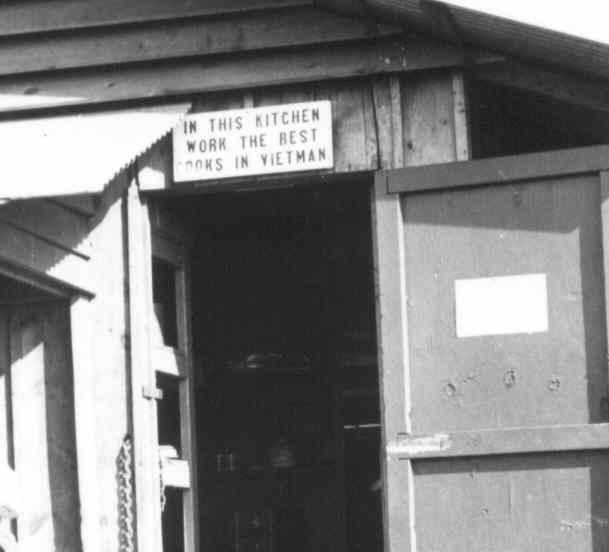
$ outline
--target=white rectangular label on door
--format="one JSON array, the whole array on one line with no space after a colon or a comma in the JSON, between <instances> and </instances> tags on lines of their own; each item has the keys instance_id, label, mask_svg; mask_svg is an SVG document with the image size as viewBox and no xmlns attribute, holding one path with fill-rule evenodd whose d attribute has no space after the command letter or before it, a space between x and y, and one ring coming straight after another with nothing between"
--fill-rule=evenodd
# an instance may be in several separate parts
<instances>
[{"instance_id":1,"label":"white rectangular label on door","mask_svg":"<svg viewBox=\"0 0 609 552\"><path fill-rule=\"evenodd\" d=\"M455 280L456 322L456 333L459 338L467 337L544 332L548 330L548 307L546 274L529 274L523 275Z\"/></svg>"}]
</instances>

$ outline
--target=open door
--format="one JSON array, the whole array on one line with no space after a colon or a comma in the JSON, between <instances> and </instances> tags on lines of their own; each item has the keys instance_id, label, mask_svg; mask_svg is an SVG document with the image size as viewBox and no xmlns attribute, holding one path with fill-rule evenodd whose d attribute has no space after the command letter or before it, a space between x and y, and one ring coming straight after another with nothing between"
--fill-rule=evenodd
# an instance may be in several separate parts
<instances>
[{"instance_id":1,"label":"open door","mask_svg":"<svg viewBox=\"0 0 609 552\"><path fill-rule=\"evenodd\" d=\"M609 261L609 146L378 172L373 197L379 344L382 393L386 545L390 551L565 550L604 551L609 541L609 402L607 394L607 298Z\"/></svg>"},{"instance_id":2,"label":"open door","mask_svg":"<svg viewBox=\"0 0 609 552\"><path fill-rule=\"evenodd\" d=\"M194 552L198 550L198 535L196 493L196 462L195 458L192 361L189 302L189 273L187 237L178 220L170 219L161 209L153 209L133 183L128 192L130 317L134 455L136 497L137 543L140 550L163 552Z\"/></svg>"}]
</instances>

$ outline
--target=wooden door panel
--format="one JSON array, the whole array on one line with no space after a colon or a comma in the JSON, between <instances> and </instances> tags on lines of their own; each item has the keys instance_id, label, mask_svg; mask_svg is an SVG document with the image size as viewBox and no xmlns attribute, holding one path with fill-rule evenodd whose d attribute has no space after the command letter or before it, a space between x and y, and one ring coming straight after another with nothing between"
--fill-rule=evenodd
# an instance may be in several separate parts
<instances>
[{"instance_id":1,"label":"wooden door panel","mask_svg":"<svg viewBox=\"0 0 609 552\"><path fill-rule=\"evenodd\" d=\"M377 174L373 203L380 366L382 375L386 542L390 552L511 550L605 552L609 545L609 427L607 351L607 290L609 277L609 147L600 147L381 172Z\"/></svg>"},{"instance_id":2,"label":"wooden door panel","mask_svg":"<svg viewBox=\"0 0 609 552\"><path fill-rule=\"evenodd\" d=\"M413 432L427 432L598 422L607 420L606 401L607 383L601 229L598 174L531 182L403 197L405 265L412 268L407 275ZM455 280L528 274L545 274L547 279L548 332L459 338L456 333Z\"/></svg>"},{"instance_id":3,"label":"wooden door panel","mask_svg":"<svg viewBox=\"0 0 609 552\"><path fill-rule=\"evenodd\" d=\"M449 550L453 552L502 551L552 551L569 552L590 550L603 551L609 540L609 524L607 520L609 471L606 452L593 451L584 453L574 452L559 454L514 455L482 458L440 459L414 462L417 549L428 552Z\"/></svg>"}]
</instances>

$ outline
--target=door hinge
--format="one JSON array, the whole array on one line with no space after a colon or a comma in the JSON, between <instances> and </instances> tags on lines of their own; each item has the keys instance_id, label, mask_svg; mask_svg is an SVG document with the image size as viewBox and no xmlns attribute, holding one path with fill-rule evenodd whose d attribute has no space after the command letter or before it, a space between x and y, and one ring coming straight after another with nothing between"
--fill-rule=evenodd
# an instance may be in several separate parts
<instances>
[{"instance_id":1,"label":"door hinge","mask_svg":"<svg viewBox=\"0 0 609 552\"><path fill-rule=\"evenodd\" d=\"M144 398L151 400L163 400L163 391L157 387L144 386L142 389L142 394Z\"/></svg>"}]
</instances>

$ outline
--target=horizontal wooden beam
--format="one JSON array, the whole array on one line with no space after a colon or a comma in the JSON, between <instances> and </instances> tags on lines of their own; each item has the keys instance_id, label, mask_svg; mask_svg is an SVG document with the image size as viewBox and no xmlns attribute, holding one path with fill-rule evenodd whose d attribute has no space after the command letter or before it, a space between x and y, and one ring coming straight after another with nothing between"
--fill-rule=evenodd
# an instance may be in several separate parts
<instances>
[{"instance_id":1,"label":"horizontal wooden beam","mask_svg":"<svg viewBox=\"0 0 609 552\"><path fill-rule=\"evenodd\" d=\"M514 62L499 62L479 66L475 69L474 76L478 79L500 85L514 88L553 98L556 100L601 111L609 112L609 87L606 81L596 81L555 71L551 71L546 68Z\"/></svg>"},{"instance_id":2,"label":"horizontal wooden beam","mask_svg":"<svg viewBox=\"0 0 609 552\"><path fill-rule=\"evenodd\" d=\"M273 50L245 53L238 56L226 55L167 61L161 63L106 67L84 72L78 70L0 79L0 113L29 113L37 110L151 98L175 97L202 93L348 78L369 75L461 66L467 57L484 64L490 57L481 52L466 52L457 48L420 37L405 35L400 37L391 37L336 44L329 48L326 44L298 49Z\"/></svg>"},{"instance_id":3,"label":"horizontal wooden beam","mask_svg":"<svg viewBox=\"0 0 609 552\"><path fill-rule=\"evenodd\" d=\"M119 25L195 17L209 16L237 12L312 5L312 0L205 0L204 2L195 0L85 0L29 0L25 2L0 2L0 36L12 36L20 34L70 30L103 26Z\"/></svg>"},{"instance_id":4,"label":"horizontal wooden beam","mask_svg":"<svg viewBox=\"0 0 609 552\"><path fill-rule=\"evenodd\" d=\"M445 190L463 187L487 185L506 184L517 181L595 172L609 168L609 145L596 146L522 155L511 156L464 162L456 162L384 171L380 174L385 177L388 193L412 193Z\"/></svg>"},{"instance_id":5,"label":"horizontal wooden beam","mask_svg":"<svg viewBox=\"0 0 609 552\"><path fill-rule=\"evenodd\" d=\"M400 33L400 27L379 26L363 20L336 16L323 11L305 7L269 12L238 13L229 17L205 19L192 19L125 27L118 30L111 27L60 34L28 36L2 40L0 44L0 75L12 75L31 72L48 71L147 61L194 56L205 56L215 54L307 45L353 40Z\"/></svg>"},{"instance_id":6,"label":"horizontal wooden beam","mask_svg":"<svg viewBox=\"0 0 609 552\"><path fill-rule=\"evenodd\" d=\"M403 460L412 459L441 458L553 452L609 449L609 423L595 424L501 429L405 436L387 445L387 453Z\"/></svg>"}]
</instances>

